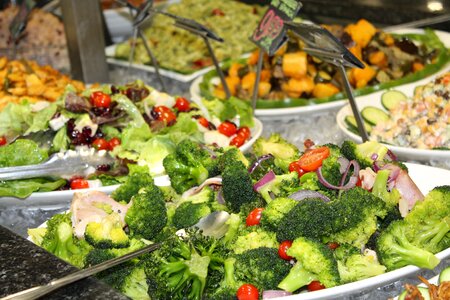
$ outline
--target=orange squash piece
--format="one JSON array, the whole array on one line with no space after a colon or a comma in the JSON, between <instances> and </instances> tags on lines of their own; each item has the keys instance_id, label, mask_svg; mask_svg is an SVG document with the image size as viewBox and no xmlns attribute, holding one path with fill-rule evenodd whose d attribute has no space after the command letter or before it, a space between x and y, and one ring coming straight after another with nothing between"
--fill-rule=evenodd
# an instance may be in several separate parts
<instances>
[{"instance_id":1,"label":"orange squash piece","mask_svg":"<svg viewBox=\"0 0 450 300\"><path fill-rule=\"evenodd\" d=\"M369 55L369 62L373 65L375 65L381 68L382 68L386 67L388 62L387 57L385 53L381 51L377 51L372 53Z\"/></svg>"},{"instance_id":2,"label":"orange squash piece","mask_svg":"<svg viewBox=\"0 0 450 300\"><path fill-rule=\"evenodd\" d=\"M363 69L354 68L350 71L352 75L351 76L354 82L355 83L353 83L356 88L360 88L366 86L369 81L376 75L376 71L371 67L366 64L365 63L365 68Z\"/></svg>"},{"instance_id":3,"label":"orange squash piece","mask_svg":"<svg viewBox=\"0 0 450 300\"><path fill-rule=\"evenodd\" d=\"M266 69L262 70L261 69L260 80L262 82L267 82L269 81L271 77L271 73L270 70Z\"/></svg>"},{"instance_id":4,"label":"orange squash piece","mask_svg":"<svg viewBox=\"0 0 450 300\"><path fill-rule=\"evenodd\" d=\"M264 97L268 95L271 89L271 84L268 82L261 81L259 84L258 89L258 96L260 97Z\"/></svg>"},{"instance_id":5,"label":"orange squash piece","mask_svg":"<svg viewBox=\"0 0 450 300\"><path fill-rule=\"evenodd\" d=\"M314 88L314 82L312 78L308 76L305 76L300 79L292 78L288 79L287 86L284 87L286 92L288 93L297 94L299 96L304 93L308 93L307 94L311 93Z\"/></svg>"},{"instance_id":6,"label":"orange squash piece","mask_svg":"<svg viewBox=\"0 0 450 300\"><path fill-rule=\"evenodd\" d=\"M424 66L422 63L418 62L414 62L412 66L413 71L416 72L421 70L425 67Z\"/></svg>"},{"instance_id":7,"label":"orange squash piece","mask_svg":"<svg viewBox=\"0 0 450 300\"><path fill-rule=\"evenodd\" d=\"M339 91L339 89L337 87L330 83L319 83L314 86L314 87L312 94L314 98L323 98L330 97L338 93Z\"/></svg>"},{"instance_id":8,"label":"orange squash piece","mask_svg":"<svg viewBox=\"0 0 450 300\"><path fill-rule=\"evenodd\" d=\"M301 78L306 75L307 71L307 56L305 52L303 52L299 51L299 52L288 53L283 56L282 63L282 69L284 74L289 77L297 78Z\"/></svg>"},{"instance_id":9,"label":"orange squash piece","mask_svg":"<svg viewBox=\"0 0 450 300\"><path fill-rule=\"evenodd\" d=\"M242 78L241 83L241 87L249 91L252 91L253 89L256 77L256 73L254 72L249 72Z\"/></svg>"},{"instance_id":10,"label":"orange squash piece","mask_svg":"<svg viewBox=\"0 0 450 300\"><path fill-rule=\"evenodd\" d=\"M248 64L251 65L256 65L258 60L259 52L259 50L256 50L252 52L249 57L247 61Z\"/></svg>"},{"instance_id":11,"label":"orange squash piece","mask_svg":"<svg viewBox=\"0 0 450 300\"><path fill-rule=\"evenodd\" d=\"M225 80L232 96L236 95L237 86L239 85L241 80L240 79L239 77L229 77L229 76L225 78Z\"/></svg>"},{"instance_id":12,"label":"orange squash piece","mask_svg":"<svg viewBox=\"0 0 450 300\"><path fill-rule=\"evenodd\" d=\"M367 46L367 45L375 34L376 33L376 29L371 23L364 19L360 19L356 24L352 24L348 25L345 29L346 32L351 35L352 39L360 46L363 48Z\"/></svg>"},{"instance_id":13,"label":"orange squash piece","mask_svg":"<svg viewBox=\"0 0 450 300\"><path fill-rule=\"evenodd\" d=\"M238 70L243 67L243 65L238 63L232 63L228 71L228 76L231 77L239 77Z\"/></svg>"}]
</instances>

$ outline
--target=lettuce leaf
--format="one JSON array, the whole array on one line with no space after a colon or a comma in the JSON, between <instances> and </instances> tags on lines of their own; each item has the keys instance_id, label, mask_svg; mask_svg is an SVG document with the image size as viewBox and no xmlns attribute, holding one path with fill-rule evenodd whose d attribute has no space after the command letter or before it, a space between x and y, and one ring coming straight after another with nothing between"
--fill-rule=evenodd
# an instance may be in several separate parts
<instances>
[{"instance_id":1,"label":"lettuce leaf","mask_svg":"<svg viewBox=\"0 0 450 300\"><path fill-rule=\"evenodd\" d=\"M38 164L44 162L48 157L48 152L45 150L40 148L36 142L30 140L22 139L17 139L14 143L4 146L0 147L0 167L23 166L23 165Z\"/></svg>"},{"instance_id":2,"label":"lettuce leaf","mask_svg":"<svg viewBox=\"0 0 450 300\"><path fill-rule=\"evenodd\" d=\"M0 197L10 197L25 198L29 196L34 192L44 192L53 191L65 185L66 181L63 179L56 180L56 181L48 179L42 178L37 178L33 179L29 179L6 181L0 181Z\"/></svg>"}]
</instances>

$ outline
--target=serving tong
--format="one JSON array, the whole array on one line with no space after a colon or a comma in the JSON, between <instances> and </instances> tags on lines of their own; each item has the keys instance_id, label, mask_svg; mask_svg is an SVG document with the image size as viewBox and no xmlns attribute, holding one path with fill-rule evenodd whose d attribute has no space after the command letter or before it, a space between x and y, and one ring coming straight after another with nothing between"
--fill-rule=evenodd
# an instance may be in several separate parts
<instances>
[{"instance_id":1,"label":"serving tong","mask_svg":"<svg viewBox=\"0 0 450 300\"><path fill-rule=\"evenodd\" d=\"M101 165L109 165L114 163L114 159L104 150L97 151L93 148L81 147L76 150L70 150L53 154L47 161L41 164L0 168L0 181L41 177L58 177L69 178L77 175L86 176L98 166Z\"/></svg>"}]
</instances>

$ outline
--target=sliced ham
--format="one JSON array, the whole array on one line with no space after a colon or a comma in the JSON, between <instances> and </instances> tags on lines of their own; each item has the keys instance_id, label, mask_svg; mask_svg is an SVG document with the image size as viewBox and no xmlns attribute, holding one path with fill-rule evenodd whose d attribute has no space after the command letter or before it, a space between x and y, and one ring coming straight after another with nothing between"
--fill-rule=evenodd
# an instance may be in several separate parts
<instances>
[{"instance_id":1,"label":"sliced ham","mask_svg":"<svg viewBox=\"0 0 450 300\"><path fill-rule=\"evenodd\" d=\"M81 193L77 192L75 193L72 201L70 210L72 214L72 226L73 226L75 235L81 239L84 235L86 225L91 222L99 222L109 214L104 208L110 208L112 212L115 212L119 215L124 227L125 223L124 219L127 211L131 204L131 202L126 205L117 202L106 194L98 191L88 191L90 192Z\"/></svg>"}]
</instances>

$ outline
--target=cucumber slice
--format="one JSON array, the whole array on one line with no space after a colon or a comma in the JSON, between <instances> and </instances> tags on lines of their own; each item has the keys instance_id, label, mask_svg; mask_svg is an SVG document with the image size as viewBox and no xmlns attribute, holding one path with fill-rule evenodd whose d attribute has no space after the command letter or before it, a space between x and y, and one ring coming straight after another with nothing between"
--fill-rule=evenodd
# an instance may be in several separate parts
<instances>
[{"instance_id":1,"label":"cucumber slice","mask_svg":"<svg viewBox=\"0 0 450 300\"><path fill-rule=\"evenodd\" d=\"M347 125L348 125L350 130L354 132L359 134L359 133L356 120L354 116L352 115L347 115L344 120ZM364 120L364 126L367 133L370 133L372 129L372 126L366 122Z\"/></svg>"},{"instance_id":2,"label":"cucumber slice","mask_svg":"<svg viewBox=\"0 0 450 300\"><path fill-rule=\"evenodd\" d=\"M448 267L447 267L443 270L441 272L439 276L438 282L439 284L445 281L450 281L450 266Z\"/></svg>"},{"instance_id":3,"label":"cucumber slice","mask_svg":"<svg viewBox=\"0 0 450 300\"><path fill-rule=\"evenodd\" d=\"M379 108L371 106L366 106L361 112L361 114L364 120L368 122L371 125L376 125L380 122L385 122L389 120L389 116L386 112Z\"/></svg>"},{"instance_id":4,"label":"cucumber slice","mask_svg":"<svg viewBox=\"0 0 450 300\"><path fill-rule=\"evenodd\" d=\"M386 110L390 110L396 107L402 101L406 100L407 96L403 93L399 91L394 90L390 90L382 94L381 98L381 102L383 106Z\"/></svg>"},{"instance_id":5,"label":"cucumber slice","mask_svg":"<svg viewBox=\"0 0 450 300\"><path fill-rule=\"evenodd\" d=\"M431 299L429 293L428 288L424 287L418 287L419 290L421 294L424 299L425 300L429 300ZM405 290L399 295L398 300L405 300L405 299L407 295L407 291Z\"/></svg>"}]
</instances>

